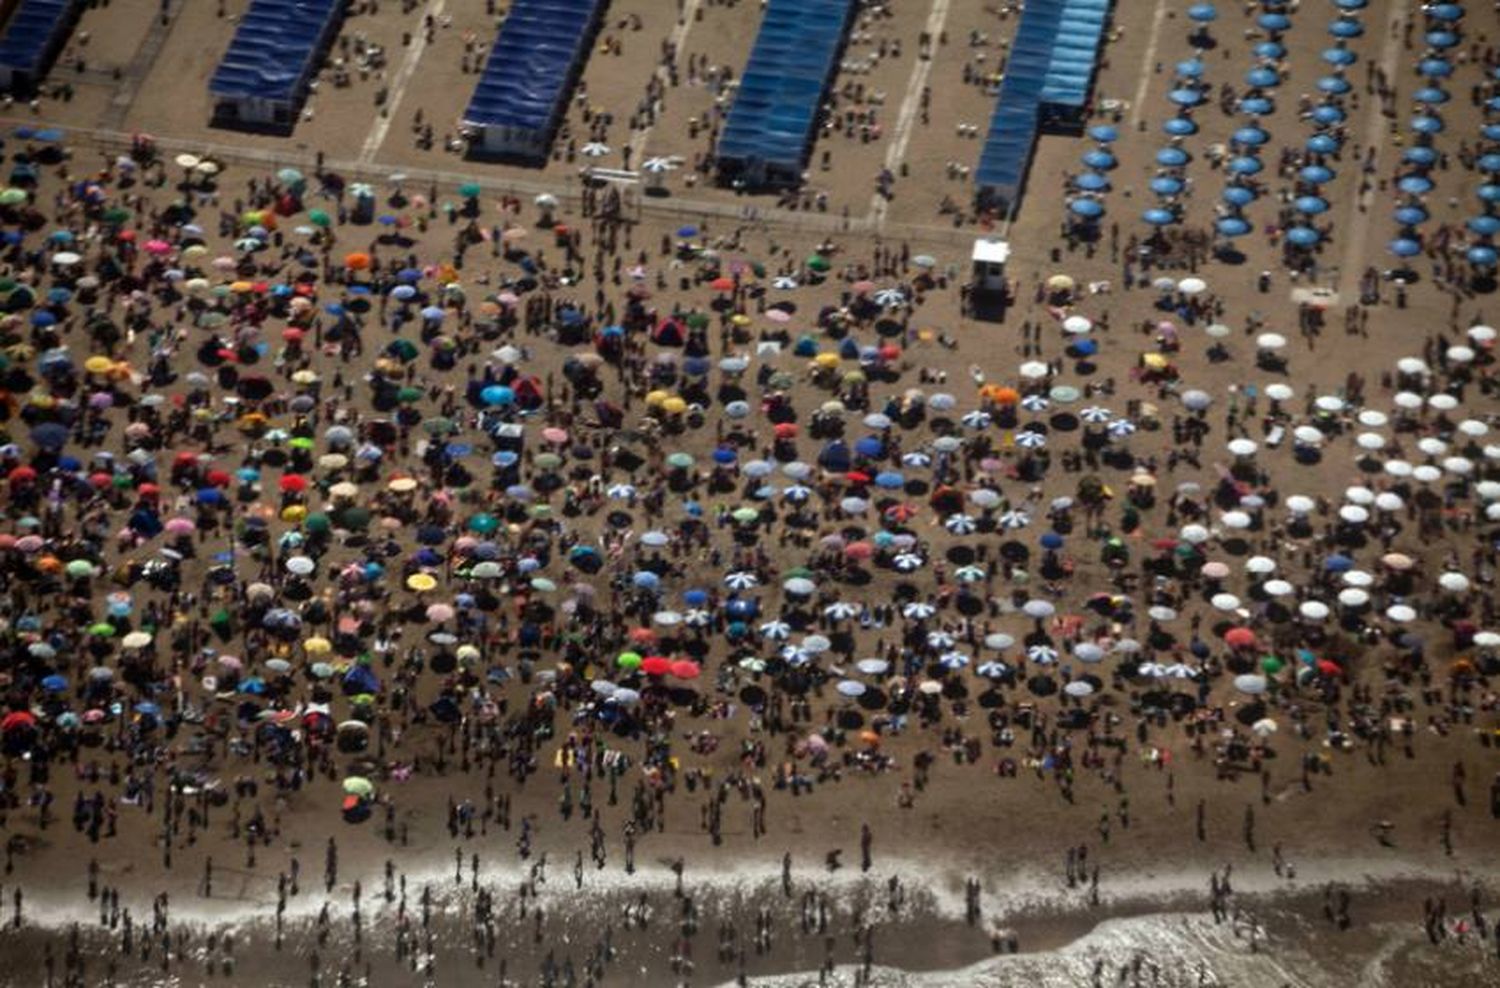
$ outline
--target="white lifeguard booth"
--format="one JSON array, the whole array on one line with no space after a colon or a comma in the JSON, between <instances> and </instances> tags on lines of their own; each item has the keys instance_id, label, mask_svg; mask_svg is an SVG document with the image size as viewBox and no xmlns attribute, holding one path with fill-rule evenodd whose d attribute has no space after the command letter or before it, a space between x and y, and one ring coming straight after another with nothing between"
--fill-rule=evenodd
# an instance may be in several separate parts
<instances>
[{"instance_id":1,"label":"white lifeguard booth","mask_svg":"<svg viewBox=\"0 0 1500 988\"><path fill-rule=\"evenodd\" d=\"M1012 249L1007 241L996 238L984 237L975 240L971 256L972 266L972 286L975 291L984 292L995 292L1004 291L1006 287L1006 266Z\"/></svg>"}]
</instances>

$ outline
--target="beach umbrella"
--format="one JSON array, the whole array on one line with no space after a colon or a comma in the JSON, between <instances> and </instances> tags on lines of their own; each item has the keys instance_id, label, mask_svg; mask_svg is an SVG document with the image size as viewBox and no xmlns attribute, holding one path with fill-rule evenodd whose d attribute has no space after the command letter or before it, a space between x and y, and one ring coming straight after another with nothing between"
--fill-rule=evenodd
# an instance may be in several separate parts
<instances>
[{"instance_id":1,"label":"beach umbrella","mask_svg":"<svg viewBox=\"0 0 1500 988\"><path fill-rule=\"evenodd\" d=\"M1221 194L1223 201L1237 207L1243 206L1253 201L1256 197L1256 191L1246 186L1237 184L1233 184L1226 187Z\"/></svg>"},{"instance_id":2,"label":"beach umbrella","mask_svg":"<svg viewBox=\"0 0 1500 988\"><path fill-rule=\"evenodd\" d=\"M1258 26L1267 31L1278 32L1288 30L1291 26L1291 19L1286 15L1279 12L1268 12L1260 15L1257 19Z\"/></svg>"},{"instance_id":3,"label":"beach umbrella","mask_svg":"<svg viewBox=\"0 0 1500 988\"><path fill-rule=\"evenodd\" d=\"M1172 211L1160 208L1146 209L1142 214L1142 220L1151 226L1165 226L1176 222L1176 216Z\"/></svg>"},{"instance_id":4,"label":"beach umbrella","mask_svg":"<svg viewBox=\"0 0 1500 988\"><path fill-rule=\"evenodd\" d=\"M1267 691L1268 683L1265 676L1254 674L1243 674L1235 676L1234 685L1237 690L1248 695L1259 695Z\"/></svg>"},{"instance_id":5,"label":"beach umbrella","mask_svg":"<svg viewBox=\"0 0 1500 988\"><path fill-rule=\"evenodd\" d=\"M1250 223L1238 216L1227 216L1217 222L1214 227L1224 237L1242 237L1250 231Z\"/></svg>"},{"instance_id":6,"label":"beach umbrella","mask_svg":"<svg viewBox=\"0 0 1500 988\"><path fill-rule=\"evenodd\" d=\"M1299 247L1310 247L1315 245L1322 239L1320 234L1312 228L1298 225L1287 230L1285 235L1288 242Z\"/></svg>"},{"instance_id":7,"label":"beach umbrella","mask_svg":"<svg viewBox=\"0 0 1500 988\"><path fill-rule=\"evenodd\" d=\"M1178 107L1194 107L1204 101L1206 97L1200 89L1183 87L1171 90L1168 94L1169 101Z\"/></svg>"},{"instance_id":8,"label":"beach umbrella","mask_svg":"<svg viewBox=\"0 0 1500 988\"><path fill-rule=\"evenodd\" d=\"M1162 128L1164 132L1173 137L1190 136L1198 132L1198 126L1191 118L1183 116L1175 116L1165 121Z\"/></svg>"},{"instance_id":9,"label":"beach umbrella","mask_svg":"<svg viewBox=\"0 0 1500 988\"><path fill-rule=\"evenodd\" d=\"M1328 29L1330 34L1342 39L1349 39L1361 36L1364 31L1363 25L1358 21L1350 18L1341 17L1330 24Z\"/></svg>"},{"instance_id":10,"label":"beach umbrella","mask_svg":"<svg viewBox=\"0 0 1500 988\"><path fill-rule=\"evenodd\" d=\"M1269 88L1277 86L1280 81L1280 76L1275 70L1268 67L1261 66L1250 70L1245 77L1246 84L1253 88Z\"/></svg>"},{"instance_id":11,"label":"beach umbrella","mask_svg":"<svg viewBox=\"0 0 1500 988\"><path fill-rule=\"evenodd\" d=\"M1073 178L1073 185L1080 190L1093 192L1106 190L1109 186L1108 177L1096 172L1085 172Z\"/></svg>"},{"instance_id":12,"label":"beach umbrella","mask_svg":"<svg viewBox=\"0 0 1500 988\"><path fill-rule=\"evenodd\" d=\"M1257 147L1267 142L1269 135L1264 129L1256 126L1248 126L1237 129L1232 136L1232 142L1252 147Z\"/></svg>"},{"instance_id":13,"label":"beach umbrella","mask_svg":"<svg viewBox=\"0 0 1500 988\"><path fill-rule=\"evenodd\" d=\"M1312 135L1305 144L1306 149L1311 153L1319 155L1337 154L1341 146L1340 138L1331 133L1324 132Z\"/></svg>"},{"instance_id":14,"label":"beach umbrella","mask_svg":"<svg viewBox=\"0 0 1500 988\"><path fill-rule=\"evenodd\" d=\"M1179 147L1165 147L1156 152L1155 159L1158 164L1167 167L1179 167L1185 165L1189 159L1188 153Z\"/></svg>"},{"instance_id":15,"label":"beach umbrella","mask_svg":"<svg viewBox=\"0 0 1500 988\"><path fill-rule=\"evenodd\" d=\"M1238 111L1242 114L1254 117L1266 116L1274 111L1274 102L1264 95L1251 95L1240 100L1237 106Z\"/></svg>"},{"instance_id":16,"label":"beach umbrella","mask_svg":"<svg viewBox=\"0 0 1500 988\"><path fill-rule=\"evenodd\" d=\"M1393 218L1398 224L1408 227L1415 226L1424 222L1428 219L1428 214L1425 208L1414 204L1400 206L1394 211Z\"/></svg>"},{"instance_id":17,"label":"beach umbrella","mask_svg":"<svg viewBox=\"0 0 1500 988\"><path fill-rule=\"evenodd\" d=\"M1297 211L1306 215L1318 215L1327 211L1329 207L1328 201L1320 197L1308 195L1295 199L1294 206Z\"/></svg>"},{"instance_id":18,"label":"beach umbrella","mask_svg":"<svg viewBox=\"0 0 1500 988\"><path fill-rule=\"evenodd\" d=\"M1422 249L1419 242L1411 238L1403 237L1390 241L1387 248L1390 253L1401 258L1408 258L1420 254Z\"/></svg>"},{"instance_id":19,"label":"beach umbrella","mask_svg":"<svg viewBox=\"0 0 1500 988\"><path fill-rule=\"evenodd\" d=\"M1181 192L1183 188L1183 181L1173 176L1163 175L1151 179L1149 186L1154 193L1164 196L1172 196Z\"/></svg>"},{"instance_id":20,"label":"beach umbrella","mask_svg":"<svg viewBox=\"0 0 1500 988\"><path fill-rule=\"evenodd\" d=\"M1107 124L1097 124L1092 126L1088 130L1088 134L1090 138L1101 143L1111 143L1118 139L1119 135L1118 131L1114 126Z\"/></svg>"},{"instance_id":21,"label":"beach umbrella","mask_svg":"<svg viewBox=\"0 0 1500 988\"><path fill-rule=\"evenodd\" d=\"M1342 123L1347 116L1340 107L1332 104L1322 104L1312 110L1312 118L1318 124L1324 126L1332 126Z\"/></svg>"},{"instance_id":22,"label":"beach umbrella","mask_svg":"<svg viewBox=\"0 0 1500 988\"><path fill-rule=\"evenodd\" d=\"M1226 166L1226 172L1236 176L1252 176L1263 170L1264 164L1259 158L1250 156L1239 156L1230 160Z\"/></svg>"},{"instance_id":23,"label":"beach umbrella","mask_svg":"<svg viewBox=\"0 0 1500 988\"><path fill-rule=\"evenodd\" d=\"M1187 13L1189 19L1199 24L1206 24L1215 21L1218 15L1215 7L1211 3L1199 2L1189 7Z\"/></svg>"},{"instance_id":24,"label":"beach umbrella","mask_svg":"<svg viewBox=\"0 0 1500 988\"><path fill-rule=\"evenodd\" d=\"M1299 177L1304 181L1315 185L1327 183L1335 177L1333 171L1325 166L1319 165L1309 165L1299 170Z\"/></svg>"},{"instance_id":25,"label":"beach umbrella","mask_svg":"<svg viewBox=\"0 0 1500 988\"><path fill-rule=\"evenodd\" d=\"M1068 208L1071 213L1085 219L1095 219L1104 215L1105 209L1097 200L1083 198L1077 198L1069 201Z\"/></svg>"},{"instance_id":26,"label":"beach umbrella","mask_svg":"<svg viewBox=\"0 0 1500 988\"><path fill-rule=\"evenodd\" d=\"M1089 168L1100 171L1112 169L1116 166L1116 160L1113 154L1101 148L1095 148L1086 152L1082 157L1083 164Z\"/></svg>"}]
</instances>

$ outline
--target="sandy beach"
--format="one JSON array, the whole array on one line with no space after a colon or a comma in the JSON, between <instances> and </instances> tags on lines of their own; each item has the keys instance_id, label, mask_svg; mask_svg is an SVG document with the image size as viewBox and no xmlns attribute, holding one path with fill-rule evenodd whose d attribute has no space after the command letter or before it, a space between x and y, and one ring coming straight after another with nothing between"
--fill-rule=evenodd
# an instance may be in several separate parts
<instances>
[{"instance_id":1,"label":"sandy beach","mask_svg":"<svg viewBox=\"0 0 1500 988\"><path fill-rule=\"evenodd\" d=\"M976 211L972 178L1018 11L1011 4L867 3L850 37L801 191L777 196L718 186L708 159L762 13L750 2L615 0L549 161L532 168L465 155L457 125L505 5L354 1L303 117L287 136L212 127L207 82L249 0L133 3L91 3L37 98L0 109L14 190L1 193L0 676L4 676L0 984L670 985L1482 984L1500 980L1493 860L1500 843L1500 625L1494 614L1500 463L1493 375L1494 268L1469 259L1489 243L1496 59L1486 4L1449 14L1402 2L1219 5L1211 22L1165 0L1115 10L1084 134L1044 134L1014 216ZM970 286L970 251L983 234L1012 244L1003 307ZM586 165L626 168L670 157L661 186L589 187Z\"/></svg>"}]
</instances>

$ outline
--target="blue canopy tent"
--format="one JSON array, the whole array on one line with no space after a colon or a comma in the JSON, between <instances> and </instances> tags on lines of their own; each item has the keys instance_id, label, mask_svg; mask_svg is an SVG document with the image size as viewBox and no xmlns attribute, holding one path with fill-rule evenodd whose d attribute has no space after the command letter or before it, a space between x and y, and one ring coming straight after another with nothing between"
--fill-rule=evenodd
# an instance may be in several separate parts
<instances>
[{"instance_id":1,"label":"blue canopy tent","mask_svg":"<svg viewBox=\"0 0 1500 988\"><path fill-rule=\"evenodd\" d=\"M503 23L462 120L474 148L488 154L509 155L529 160L545 159L579 73L586 62L595 32L601 23L606 0L517 0Z\"/></svg>"},{"instance_id":2,"label":"blue canopy tent","mask_svg":"<svg viewBox=\"0 0 1500 988\"><path fill-rule=\"evenodd\" d=\"M1043 127L1062 126L1071 128L1081 126L1110 9L1110 0L1031 0L1024 7L976 173L976 193L982 206L1014 208L1023 186L1038 135Z\"/></svg>"},{"instance_id":3,"label":"blue canopy tent","mask_svg":"<svg viewBox=\"0 0 1500 988\"><path fill-rule=\"evenodd\" d=\"M0 89L28 91L35 87L65 42L83 6L83 0L20 0L19 4L12 2L0 6L14 8L0 36Z\"/></svg>"},{"instance_id":4,"label":"blue canopy tent","mask_svg":"<svg viewBox=\"0 0 1500 988\"><path fill-rule=\"evenodd\" d=\"M335 37L346 6L341 0L253 0L209 83L216 121L221 123L289 127L294 124L321 56Z\"/></svg>"},{"instance_id":5,"label":"blue canopy tent","mask_svg":"<svg viewBox=\"0 0 1500 988\"><path fill-rule=\"evenodd\" d=\"M813 143L820 107L834 74L855 10L854 0L770 0L714 153L720 179L742 181L755 186L785 187L798 185Z\"/></svg>"}]
</instances>

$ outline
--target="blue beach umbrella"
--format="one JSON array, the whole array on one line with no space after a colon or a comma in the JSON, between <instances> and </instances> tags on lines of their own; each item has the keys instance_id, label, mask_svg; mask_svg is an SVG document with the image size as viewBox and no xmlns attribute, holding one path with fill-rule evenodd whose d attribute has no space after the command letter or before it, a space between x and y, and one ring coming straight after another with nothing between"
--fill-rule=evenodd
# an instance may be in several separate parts
<instances>
[{"instance_id":1,"label":"blue beach umbrella","mask_svg":"<svg viewBox=\"0 0 1500 988\"><path fill-rule=\"evenodd\" d=\"M1249 71L1245 77L1246 84L1255 88L1269 88L1277 86L1280 80L1279 74L1269 67L1258 67Z\"/></svg>"},{"instance_id":2,"label":"blue beach umbrella","mask_svg":"<svg viewBox=\"0 0 1500 988\"><path fill-rule=\"evenodd\" d=\"M1433 135L1443 131L1444 125L1441 119L1432 115L1420 115L1410 120L1410 129L1420 134L1427 135Z\"/></svg>"},{"instance_id":3,"label":"blue beach umbrella","mask_svg":"<svg viewBox=\"0 0 1500 988\"><path fill-rule=\"evenodd\" d=\"M1431 191L1434 183L1424 175L1416 174L1411 174L1400 179L1398 183L1398 189L1405 193L1413 195L1420 195Z\"/></svg>"},{"instance_id":4,"label":"blue beach umbrella","mask_svg":"<svg viewBox=\"0 0 1500 988\"><path fill-rule=\"evenodd\" d=\"M1306 215L1319 215L1329 210L1329 203L1323 198L1316 196L1303 196L1296 199L1294 205L1297 211Z\"/></svg>"},{"instance_id":5,"label":"blue beach umbrella","mask_svg":"<svg viewBox=\"0 0 1500 988\"><path fill-rule=\"evenodd\" d=\"M1459 41L1458 35L1451 31L1440 30L1428 32L1425 36L1425 40L1428 46L1438 50L1442 50L1454 47Z\"/></svg>"},{"instance_id":6,"label":"blue beach umbrella","mask_svg":"<svg viewBox=\"0 0 1500 988\"><path fill-rule=\"evenodd\" d=\"M1357 59L1355 53L1345 47L1332 47L1324 50L1321 54L1322 61L1337 66L1347 66L1353 64Z\"/></svg>"},{"instance_id":7,"label":"blue beach umbrella","mask_svg":"<svg viewBox=\"0 0 1500 988\"><path fill-rule=\"evenodd\" d=\"M1334 169L1324 165L1306 165L1298 173L1298 178L1316 186L1334 180Z\"/></svg>"},{"instance_id":8,"label":"blue beach umbrella","mask_svg":"<svg viewBox=\"0 0 1500 988\"><path fill-rule=\"evenodd\" d=\"M1212 23L1218 16L1216 8L1211 3L1198 3L1191 6L1186 13L1189 19L1200 24Z\"/></svg>"},{"instance_id":9,"label":"blue beach umbrella","mask_svg":"<svg viewBox=\"0 0 1500 988\"><path fill-rule=\"evenodd\" d=\"M1200 90L1188 88L1179 88L1171 91L1168 95L1169 101L1178 106L1187 107L1195 106L1204 101L1204 96Z\"/></svg>"},{"instance_id":10,"label":"blue beach umbrella","mask_svg":"<svg viewBox=\"0 0 1500 988\"><path fill-rule=\"evenodd\" d=\"M1170 176L1157 176L1150 181L1151 191L1162 196L1172 196L1181 192L1184 184L1181 179Z\"/></svg>"},{"instance_id":11,"label":"blue beach umbrella","mask_svg":"<svg viewBox=\"0 0 1500 988\"><path fill-rule=\"evenodd\" d=\"M1428 105L1438 105L1448 102L1452 96L1446 90L1435 86L1429 86L1418 89L1411 98L1416 102Z\"/></svg>"},{"instance_id":12,"label":"blue beach umbrella","mask_svg":"<svg viewBox=\"0 0 1500 988\"><path fill-rule=\"evenodd\" d=\"M1256 58L1278 60L1285 56L1286 52L1285 46L1278 42L1268 40L1256 44L1252 50Z\"/></svg>"},{"instance_id":13,"label":"blue beach umbrella","mask_svg":"<svg viewBox=\"0 0 1500 988\"><path fill-rule=\"evenodd\" d=\"M1315 108L1312 112L1312 118L1315 123L1324 126L1332 126L1343 122L1346 118L1346 114L1340 107L1330 104L1324 104Z\"/></svg>"},{"instance_id":14,"label":"blue beach umbrella","mask_svg":"<svg viewBox=\"0 0 1500 988\"><path fill-rule=\"evenodd\" d=\"M1111 153L1105 150L1096 148L1088 151L1082 157L1083 164L1091 169L1100 170L1106 170L1114 168L1116 164L1116 159Z\"/></svg>"},{"instance_id":15,"label":"blue beach umbrella","mask_svg":"<svg viewBox=\"0 0 1500 988\"><path fill-rule=\"evenodd\" d=\"M1418 205L1412 204L1397 208L1392 215L1395 222L1404 227L1413 227L1425 222L1429 217L1428 211Z\"/></svg>"},{"instance_id":16,"label":"blue beach umbrella","mask_svg":"<svg viewBox=\"0 0 1500 988\"><path fill-rule=\"evenodd\" d=\"M1232 159L1225 168L1230 174L1244 176L1257 174L1265 168L1263 162L1258 158L1247 156L1242 156Z\"/></svg>"},{"instance_id":17,"label":"blue beach umbrella","mask_svg":"<svg viewBox=\"0 0 1500 988\"><path fill-rule=\"evenodd\" d=\"M1250 232L1250 227L1247 221L1239 217L1226 217L1219 219L1216 225L1217 232L1223 236L1231 238L1242 236Z\"/></svg>"},{"instance_id":18,"label":"blue beach umbrella","mask_svg":"<svg viewBox=\"0 0 1500 988\"><path fill-rule=\"evenodd\" d=\"M1481 201L1488 203L1493 203L1500 202L1500 184L1488 183L1478 187L1476 194Z\"/></svg>"},{"instance_id":19,"label":"blue beach umbrella","mask_svg":"<svg viewBox=\"0 0 1500 988\"><path fill-rule=\"evenodd\" d=\"M1328 29L1333 36L1343 39L1351 39L1361 36L1364 32L1364 27L1359 21L1347 18L1341 18L1331 23Z\"/></svg>"},{"instance_id":20,"label":"blue beach umbrella","mask_svg":"<svg viewBox=\"0 0 1500 988\"><path fill-rule=\"evenodd\" d=\"M1199 79L1204 73L1204 63L1200 60L1195 58L1181 61L1175 64L1175 71L1179 77L1191 79Z\"/></svg>"},{"instance_id":21,"label":"blue beach umbrella","mask_svg":"<svg viewBox=\"0 0 1500 988\"><path fill-rule=\"evenodd\" d=\"M1317 87L1320 92L1336 95L1346 94L1352 87L1348 80L1339 75L1328 75L1320 78L1317 82Z\"/></svg>"},{"instance_id":22,"label":"blue beach umbrella","mask_svg":"<svg viewBox=\"0 0 1500 988\"><path fill-rule=\"evenodd\" d=\"M1261 96L1252 96L1241 100L1238 107L1241 113L1253 116L1263 116L1274 112L1274 103L1268 98Z\"/></svg>"},{"instance_id":23,"label":"blue beach umbrella","mask_svg":"<svg viewBox=\"0 0 1500 988\"><path fill-rule=\"evenodd\" d=\"M1497 253L1495 248L1488 245L1476 245L1466 250L1466 258L1470 264L1480 267L1493 268L1497 262Z\"/></svg>"},{"instance_id":24,"label":"blue beach umbrella","mask_svg":"<svg viewBox=\"0 0 1500 988\"><path fill-rule=\"evenodd\" d=\"M1109 182L1106 176L1095 172L1085 172L1075 178L1073 184L1079 189L1086 191L1103 191L1109 187Z\"/></svg>"},{"instance_id":25,"label":"blue beach umbrella","mask_svg":"<svg viewBox=\"0 0 1500 988\"><path fill-rule=\"evenodd\" d=\"M1165 121L1162 128L1164 132L1175 137L1189 136L1198 132L1198 125L1188 117L1176 116Z\"/></svg>"},{"instance_id":26,"label":"blue beach umbrella","mask_svg":"<svg viewBox=\"0 0 1500 988\"><path fill-rule=\"evenodd\" d=\"M1402 161L1406 163L1425 167L1435 164L1439 156L1434 148L1419 145L1408 148L1402 153Z\"/></svg>"},{"instance_id":27,"label":"blue beach umbrella","mask_svg":"<svg viewBox=\"0 0 1500 988\"><path fill-rule=\"evenodd\" d=\"M1423 59L1418 66L1419 74L1427 78L1445 78L1453 73L1453 64L1446 59L1433 57Z\"/></svg>"},{"instance_id":28,"label":"blue beach umbrella","mask_svg":"<svg viewBox=\"0 0 1500 988\"><path fill-rule=\"evenodd\" d=\"M1260 15L1257 19L1258 26L1267 31L1284 31L1291 27L1291 19L1284 14L1273 12Z\"/></svg>"},{"instance_id":29,"label":"blue beach umbrella","mask_svg":"<svg viewBox=\"0 0 1500 988\"><path fill-rule=\"evenodd\" d=\"M1455 22L1464 16L1463 6L1456 3L1447 2L1435 4L1424 9L1429 18L1445 22Z\"/></svg>"},{"instance_id":30,"label":"blue beach umbrella","mask_svg":"<svg viewBox=\"0 0 1500 988\"><path fill-rule=\"evenodd\" d=\"M1248 126L1237 129L1231 137L1234 143L1255 147L1264 144L1269 138L1268 133L1260 127Z\"/></svg>"},{"instance_id":31,"label":"blue beach umbrella","mask_svg":"<svg viewBox=\"0 0 1500 988\"><path fill-rule=\"evenodd\" d=\"M1337 153L1341 145L1340 140L1331 134L1325 133L1319 133L1310 137L1306 143L1307 150L1315 154L1332 154Z\"/></svg>"},{"instance_id":32,"label":"blue beach umbrella","mask_svg":"<svg viewBox=\"0 0 1500 988\"><path fill-rule=\"evenodd\" d=\"M1165 226L1176 222L1176 217L1171 211L1160 208L1152 208L1144 211L1141 219L1149 225L1158 226Z\"/></svg>"},{"instance_id":33,"label":"blue beach umbrella","mask_svg":"<svg viewBox=\"0 0 1500 988\"><path fill-rule=\"evenodd\" d=\"M1117 140L1119 136L1117 128L1107 124L1100 124L1089 127L1088 134L1092 139L1101 143L1111 143Z\"/></svg>"},{"instance_id":34,"label":"blue beach umbrella","mask_svg":"<svg viewBox=\"0 0 1500 988\"><path fill-rule=\"evenodd\" d=\"M1309 227L1297 226L1286 230L1286 240L1295 246L1304 248L1313 246L1320 242L1322 237L1317 231Z\"/></svg>"},{"instance_id":35,"label":"blue beach umbrella","mask_svg":"<svg viewBox=\"0 0 1500 988\"><path fill-rule=\"evenodd\" d=\"M1500 153L1491 152L1481 156L1476 163L1478 169L1486 173L1500 173Z\"/></svg>"},{"instance_id":36,"label":"blue beach umbrella","mask_svg":"<svg viewBox=\"0 0 1500 988\"><path fill-rule=\"evenodd\" d=\"M1486 214L1472 217L1466 223L1467 228L1472 232L1481 236L1490 237L1500 232L1500 217Z\"/></svg>"},{"instance_id":37,"label":"blue beach umbrella","mask_svg":"<svg viewBox=\"0 0 1500 988\"><path fill-rule=\"evenodd\" d=\"M1408 258L1421 253L1421 246L1419 242L1411 238L1403 237L1392 240L1388 245L1388 251L1395 256L1402 258Z\"/></svg>"},{"instance_id":38,"label":"blue beach umbrella","mask_svg":"<svg viewBox=\"0 0 1500 988\"><path fill-rule=\"evenodd\" d=\"M1335 173L1324 165L1308 165L1299 170L1301 180L1314 185L1323 184L1333 180Z\"/></svg>"},{"instance_id":39,"label":"blue beach umbrella","mask_svg":"<svg viewBox=\"0 0 1500 988\"><path fill-rule=\"evenodd\" d=\"M1179 167L1185 165L1189 159L1187 152L1179 148L1173 147L1168 147L1160 150L1156 153L1155 159L1158 164L1167 167Z\"/></svg>"},{"instance_id":40,"label":"blue beach umbrella","mask_svg":"<svg viewBox=\"0 0 1500 988\"><path fill-rule=\"evenodd\" d=\"M1084 198L1073 199L1069 204L1069 211L1075 215L1087 219L1095 219L1101 217L1104 213L1104 207L1096 200Z\"/></svg>"},{"instance_id":41,"label":"blue beach umbrella","mask_svg":"<svg viewBox=\"0 0 1500 988\"><path fill-rule=\"evenodd\" d=\"M1246 205L1256 199L1256 193L1251 188L1241 185L1231 185L1226 187L1221 195L1223 201L1237 207Z\"/></svg>"},{"instance_id":42,"label":"blue beach umbrella","mask_svg":"<svg viewBox=\"0 0 1500 988\"><path fill-rule=\"evenodd\" d=\"M1500 123L1491 123L1484 125L1481 131L1482 136L1487 140L1496 141L1500 141Z\"/></svg>"}]
</instances>

